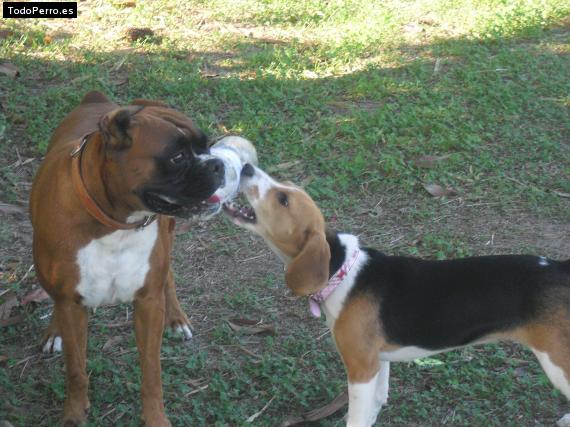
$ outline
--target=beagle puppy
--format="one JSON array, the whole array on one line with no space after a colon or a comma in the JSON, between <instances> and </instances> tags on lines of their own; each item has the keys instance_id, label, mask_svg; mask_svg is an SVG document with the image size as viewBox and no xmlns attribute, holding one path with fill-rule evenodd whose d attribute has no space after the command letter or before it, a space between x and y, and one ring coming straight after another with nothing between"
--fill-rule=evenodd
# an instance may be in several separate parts
<instances>
[{"instance_id":1,"label":"beagle puppy","mask_svg":"<svg viewBox=\"0 0 570 427\"><path fill-rule=\"evenodd\" d=\"M513 255L477 257L440 261L386 255L374 249L360 247L357 236L327 231L323 216L313 200L298 186L277 182L260 169L247 164L242 171L241 188L251 206L243 207L233 203L225 206L224 210L235 224L260 235L285 264L285 282L295 295L310 297L311 311L317 316L323 310L347 372L349 397L347 426L369 426L373 424L383 404L387 403L390 362L411 360L476 344L506 339L525 344L531 348L552 384L570 399L570 261L557 261L541 257Z\"/></svg>"}]
</instances>

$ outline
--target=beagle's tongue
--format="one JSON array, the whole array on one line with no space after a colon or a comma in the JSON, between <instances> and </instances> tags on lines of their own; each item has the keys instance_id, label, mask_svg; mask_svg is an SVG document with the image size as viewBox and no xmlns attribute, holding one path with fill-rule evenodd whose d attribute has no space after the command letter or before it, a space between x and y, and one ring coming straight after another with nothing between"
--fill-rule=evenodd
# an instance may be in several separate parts
<instances>
[{"instance_id":1,"label":"beagle's tongue","mask_svg":"<svg viewBox=\"0 0 570 427\"><path fill-rule=\"evenodd\" d=\"M215 203L219 203L221 201L220 197L216 194L214 194L207 199L207 202L210 203L214 204Z\"/></svg>"}]
</instances>

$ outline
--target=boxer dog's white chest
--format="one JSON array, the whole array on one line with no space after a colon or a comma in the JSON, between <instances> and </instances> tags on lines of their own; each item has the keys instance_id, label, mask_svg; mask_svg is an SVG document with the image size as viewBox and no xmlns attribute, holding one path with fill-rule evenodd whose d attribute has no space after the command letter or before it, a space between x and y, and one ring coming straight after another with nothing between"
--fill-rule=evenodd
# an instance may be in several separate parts
<instances>
[{"instance_id":1,"label":"boxer dog's white chest","mask_svg":"<svg viewBox=\"0 0 570 427\"><path fill-rule=\"evenodd\" d=\"M80 273L80 280L76 290L83 298L82 302L84 306L92 307L119 302L128 302L132 301L137 290L143 286L150 266L149 260L158 235L158 225L156 220L142 230L118 230L99 239L94 240L77 252L77 262Z\"/></svg>"}]
</instances>

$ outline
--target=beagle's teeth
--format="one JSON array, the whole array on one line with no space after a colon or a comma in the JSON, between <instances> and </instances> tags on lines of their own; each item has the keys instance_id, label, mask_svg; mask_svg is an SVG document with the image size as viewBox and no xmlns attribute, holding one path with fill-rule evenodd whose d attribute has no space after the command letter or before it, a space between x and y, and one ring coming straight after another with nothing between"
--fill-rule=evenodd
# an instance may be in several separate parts
<instances>
[{"instance_id":1,"label":"beagle's teeth","mask_svg":"<svg viewBox=\"0 0 570 427\"><path fill-rule=\"evenodd\" d=\"M245 220L248 222L255 222L256 218L255 211L251 207L245 206L232 202L222 204L227 213L234 218L239 220L240 219Z\"/></svg>"}]
</instances>

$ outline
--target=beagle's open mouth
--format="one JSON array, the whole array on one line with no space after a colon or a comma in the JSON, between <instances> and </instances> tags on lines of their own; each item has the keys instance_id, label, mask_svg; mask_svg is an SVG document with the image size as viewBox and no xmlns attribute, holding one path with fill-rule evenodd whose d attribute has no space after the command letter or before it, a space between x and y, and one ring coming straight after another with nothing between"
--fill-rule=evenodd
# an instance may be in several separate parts
<instances>
[{"instance_id":1,"label":"beagle's open mouth","mask_svg":"<svg viewBox=\"0 0 570 427\"><path fill-rule=\"evenodd\" d=\"M229 202L222 205L224 212L228 215L235 221L239 223L245 223L256 224L256 216L255 211L252 207L248 206L244 206L239 204L235 202Z\"/></svg>"}]
</instances>

